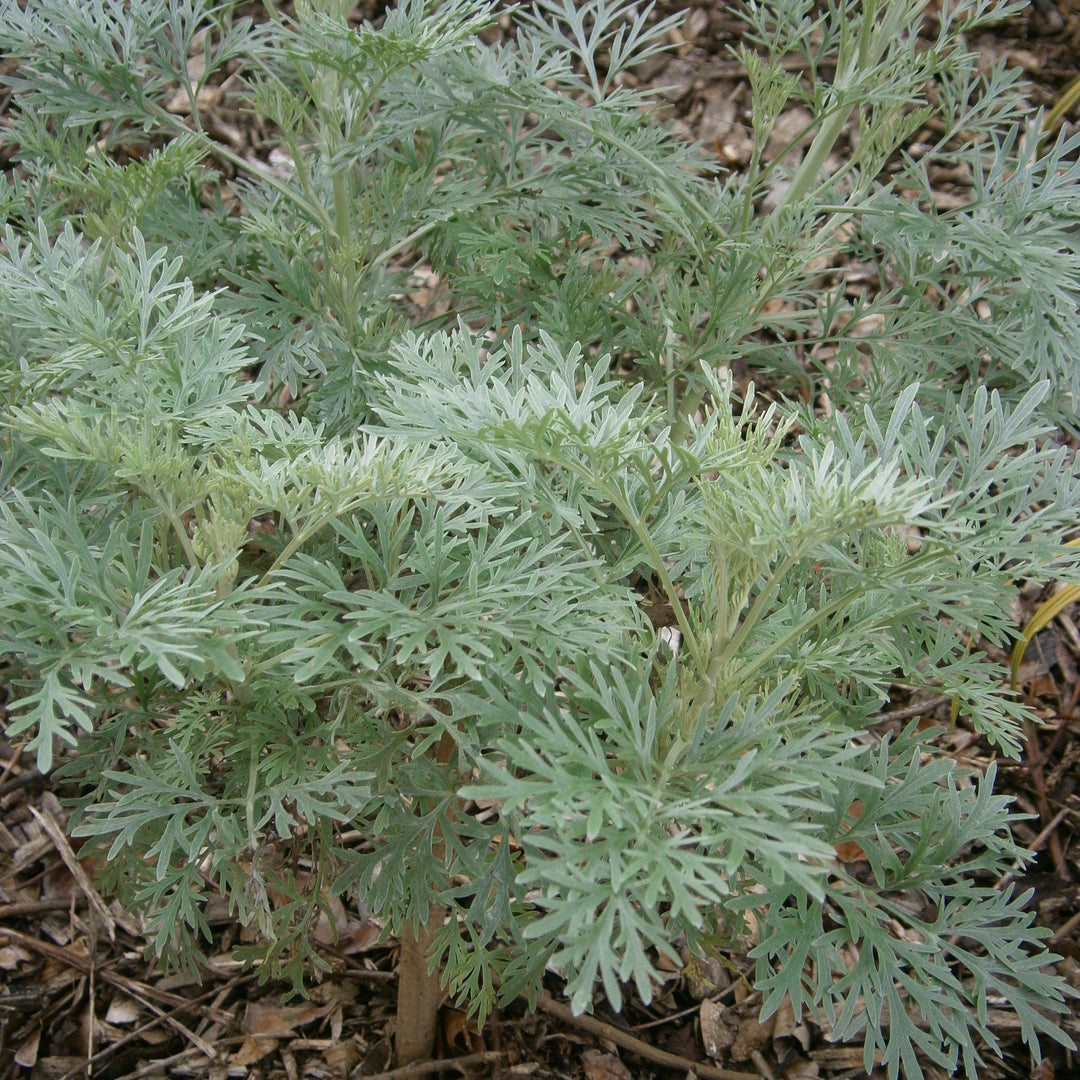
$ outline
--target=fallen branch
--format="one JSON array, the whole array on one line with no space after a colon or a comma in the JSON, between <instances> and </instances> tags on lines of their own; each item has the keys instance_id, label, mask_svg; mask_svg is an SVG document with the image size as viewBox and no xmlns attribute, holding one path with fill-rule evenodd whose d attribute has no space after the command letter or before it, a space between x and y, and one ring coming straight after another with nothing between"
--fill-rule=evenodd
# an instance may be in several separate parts
<instances>
[{"instance_id":1,"label":"fallen branch","mask_svg":"<svg viewBox=\"0 0 1080 1080\"><path fill-rule=\"evenodd\" d=\"M577 1016L566 1006L555 1001L545 992L538 998L538 1006L541 1010L558 1019L604 1039L652 1063L686 1073L691 1071L702 1080L761 1080L760 1074L722 1068L661 1050L613 1026L588 1015Z\"/></svg>"},{"instance_id":2,"label":"fallen branch","mask_svg":"<svg viewBox=\"0 0 1080 1080\"><path fill-rule=\"evenodd\" d=\"M489 1065L506 1058L503 1051L487 1051L445 1059L436 1059L414 1062L385 1072L364 1076L363 1080L408 1080L454 1069L464 1072L476 1065ZM350 1075L350 1080L358 1080L363 1075L359 1071L359 1066Z\"/></svg>"}]
</instances>

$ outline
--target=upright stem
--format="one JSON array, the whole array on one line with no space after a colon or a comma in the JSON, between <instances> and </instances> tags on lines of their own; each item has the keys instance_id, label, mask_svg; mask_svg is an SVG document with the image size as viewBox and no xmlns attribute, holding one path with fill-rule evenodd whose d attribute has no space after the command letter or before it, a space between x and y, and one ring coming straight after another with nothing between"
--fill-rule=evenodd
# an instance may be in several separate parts
<instances>
[{"instance_id":1,"label":"upright stem","mask_svg":"<svg viewBox=\"0 0 1080 1080\"><path fill-rule=\"evenodd\" d=\"M855 24L847 23L840 43L833 86L834 102L789 186L772 214L773 223L778 224L789 207L795 205L815 187L826 160L840 136L849 118L857 106L860 80L876 69L897 35L908 32L908 27L915 26L928 0L866 0Z\"/></svg>"},{"instance_id":2,"label":"upright stem","mask_svg":"<svg viewBox=\"0 0 1080 1080\"><path fill-rule=\"evenodd\" d=\"M432 942L445 917L445 909L433 904L429 909L427 923L418 927L406 926L399 937L398 988L396 1012L395 1061L398 1066L431 1059L433 1055L438 1009L441 997L441 973L439 969L429 972L428 965Z\"/></svg>"},{"instance_id":3,"label":"upright stem","mask_svg":"<svg viewBox=\"0 0 1080 1080\"><path fill-rule=\"evenodd\" d=\"M429 959L434 939L446 918L446 911L441 905L431 904L425 922L417 928L408 922L399 936L398 990L396 1018L395 1051L396 1064L400 1066L430 1059L433 1055L438 1013L442 992L441 971L437 966L429 972ZM444 731L435 754L437 762L444 767L449 766L456 742L449 731ZM436 830L433 849L437 857L443 854L444 844L440 833Z\"/></svg>"}]
</instances>

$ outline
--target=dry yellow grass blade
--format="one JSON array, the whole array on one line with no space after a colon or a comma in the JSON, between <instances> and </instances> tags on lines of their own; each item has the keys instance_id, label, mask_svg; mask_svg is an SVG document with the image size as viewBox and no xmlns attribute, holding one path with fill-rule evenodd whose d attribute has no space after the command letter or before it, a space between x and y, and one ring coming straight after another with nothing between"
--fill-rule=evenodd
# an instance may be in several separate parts
<instances>
[{"instance_id":1,"label":"dry yellow grass blade","mask_svg":"<svg viewBox=\"0 0 1080 1080\"><path fill-rule=\"evenodd\" d=\"M1027 646L1033 637L1046 626L1071 603L1080 598L1080 585L1071 584L1065 586L1039 606L1021 632L1021 636L1015 644L1010 658L1011 688L1016 688L1020 666ZM1080 546L1080 537L1067 542L1066 546Z\"/></svg>"},{"instance_id":2,"label":"dry yellow grass blade","mask_svg":"<svg viewBox=\"0 0 1080 1080\"><path fill-rule=\"evenodd\" d=\"M1043 130L1047 133L1054 131L1064 117L1073 107L1080 98L1080 74L1067 85L1052 108L1046 115L1043 122Z\"/></svg>"}]
</instances>

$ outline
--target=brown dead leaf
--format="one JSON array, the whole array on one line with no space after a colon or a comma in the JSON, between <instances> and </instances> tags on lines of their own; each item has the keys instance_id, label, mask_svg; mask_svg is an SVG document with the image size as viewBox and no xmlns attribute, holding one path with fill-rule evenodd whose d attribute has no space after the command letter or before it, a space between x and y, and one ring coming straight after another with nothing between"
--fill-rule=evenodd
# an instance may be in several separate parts
<instances>
[{"instance_id":1,"label":"brown dead leaf","mask_svg":"<svg viewBox=\"0 0 1080 1080\"><path fill-rule=\"evenodd\" d=\"M700 956L689 954L681 973L687 990L695 1000L701 1001L716 994L720 991L727 989L730 984L730 979L716 956L710 955Z\"/></svg>"},{"instance_id":2,"label":"brown dead leaf","mask_svg":"<svg viewBox=\"0 0 1080 1080\"><path fill-rule=\"evenodd\" d=\"M24 1068L33 1068L37 1063L41 1033L42 1029L38 1028L19 1045L15 1052L14 1059L15 1063Z\"/></svg>"},{"instance_id":3,"label":"brown dead leaf","mask_svg":"<svg viewBox=\"0 0 1080 1080\"><path fill-rule=\"evenodd\" d=\"M140 1008L138 1004L126 996L116 996L109 1005L105 1018L105 1022L112 1025L134 1024L139 1018Z\"/></svg>"},{"instance_id":4,"label":"brown dead leaf","mask_svg":"<svg viewBox=\"0 0 1080 1080\"><path fill-rule=\"evenodd\" d=\"M692 42L700 37L707 31L709 24L709 14L703 7L695 7L690 10L681 28L681 33L685 41Z\"/></svg>"},{"instance_id":5,"label":"brown dead leaf","mask_svg":"<svg viewBox=\"0 0 1080 1080\"><path fill-rule=\"evenodd\" d=\"M324 1012L328 1012L330 1008L336 1007L355 1001L356 991L355 985L347 982L336 982L326 981L310 988L310 1001L327 1007Z\"/></svg>"},{"instance_id":6,"label":"brown dead leaf","mask_svg":"<svg viewBox=\"0 0 1080 1080\"><path fill-rule=\"evenodd\" d=\"M389 1038L384 1037L377 1042L371 1045L365 1053L358 1068L358 1075L369 1075L385 1071L389 1066L393 1055L392 1044Z\"/></svg>"},{"instance_id":7,"label":"brown dead leaf","mask_svg":"<svg viewBox=\"0 0 1080 1080\"><path fill-rule=\"evenodd\" d=\"M408 284L409 290L406 294L409 300L424 310L432 303L441 282L440 275L425 264L415 269L410 277Z\"/></svg>"},{"instance_id":8,"label":"brown dead leaf","mask_svg":"<svg viewBox=\"0 0 1080 1080\"><path fill-rule=\"evenodd\" d=\"M771 297L761 304L760 309L763 314L774 314L792 310L793 305L782 297Z\"/></svg>"},{"instance_id":9,"label":"brown dead leaf","mask_svg":"<svg viewBox=\"0 0 1080 1080\"><path fill-rule=\"evenodd\" d=\"M310 1003L303 1003L292 1006L282 1006L259 1003L249 1003L246 1008L241 1028L244 1034L262 1038L270 1038L274 1037L287 1038L295 1033L295 1029L320 1019L329 1011L327 1006L316 1006Z\"/></svg>"},{"instance_id":10,"label":"brown dead leaf","mask_svg":"<svg viewBox=\"0 0 1080 1080\"><path fill-rule=\"evenodd\" d=\"M699 122L699 136L704 144L715 149L720 146L724 138L732 129L736 122L736 103L726 96L714 96L707 99L704 110Z\"/></svg>"},{"instance_id":11,"label":"brown dead leaf","mask_svg":"<svg viewBox=\"0 0 1080 1080\"><path fill-rule=\"evenodd\" d=\"M324 900L322 909L312 935L320 943L331 945L336 944L347 925L347 917L344 905L339 897L331 897Z\"/></svg>"},{"instance_id":12,"label":"brown dead leaf","mask_svg":"<svg viewBox=\"0 0 1080 1080\"><path fill-rule=\"evenodd\" d=\"M724 1022L728 1010L717 1002L712 1000L706 1000L701 1003L699 1017L703 1047L709 1057L716 1058L730 1048L736 1037L736 1027L732 1024Z\"/></svg>"},{"instance_id":13,"label":"brown dead leaf","mask_svg":"<svg viewBox=\"0 0 1080 1080\"><path fill-rule=\"evenodd\" d=\"M0 969L10 971L16 970L22 964L28 962L31 958L31 954L21 947L12 945L0 946Z\"/></svg>"},{"instance_id":14,"label":"brown dead leaf","mask_svg":"<svg viewBox=\"0 0 1080 1080\"><path fill-rule=\"evenodd\" d=\"M762 1024L757 1015L744 1017L740 1022L737 1034L731 1046L731 1059L736 1062L747 1062L755 1052L760 1053L769 1047L773 1031L775 1014Z\"/></svg>"},{"instance_id":15,"label":"brown dead leaf","mask_svg":"<svg viewBox=\"0 0 1080 1080\"><path fill-rule=\"evenodd\" d=\"M861 846L853 841L845 841L834 845L838 860L843 863L866 862L867 857ZM860 818L864 808L862 800L855 799L847 809L847 816L851 818ZM844 824L845 830L849 829L851 825Z\"/></svg>"},{"instance_id":16,"label":"brown dead leaf","mask_svg":"<svg viewBox=\"0 0 1080 1080\"><path fill-rule=\"evenodd\" d=\"M247 1066L255 1064L277 1049L279 1041L275 1038L258 1038L248 1035L241 1046L230 1059L230 1066Z\"/></svg>"},{"instance_id":17,"label":"brown dead leaf","mask_svg":"<svg viewBox=\"0 0 1080 1080\"><path fill-rule=\"evenodd\" d=\"M204 86L195 92L195 98L197 107L201 113L218 107L224 99L224 90L218 86ZM166 103L165 107L168 112L178 115L189 115L191 111L191 101L188 91L183 88L179 88Z\"/></svg>"},{"instance_id":18,"label":"brown dead leaf","mask_svg":"<svg viewBox=\"0 0 1080 1080\"><path fill-rule=\"evenodd\" d=\"M31 830L27 826L23 826L22 832L29 835L27 839L22 840L12 860L11 871L16 874L21 872L44 856L53 846L51 840L38 828Z\"/></svg>"},{"instance_id":19,"label":"brown dead leaf","mask_svg":"<svg viewBox=\"0 0 1080 1080\"><path fill-rule=\"evenodd\" d=\"M443 1036L449 1052L453 1055L469 1054L482 1052L484 1048L483 1038L474 1019L468 1017L466 1013L452 1008L445 1008L442 1013L442 1024Z\"/></svg>"},{"instance_id":20,"label":"brown dead leaf","mask_svg":"<svg viewBox=\"0 0 1080 1080\"><path fill-rule=\"evenodd\" d=\"M338 1042L324 1050L322 1054L326 1064L334 1073L340 1076L346 1075L350 1072L360 1059L360 1051L353 1038L344 1042Z\"/></svg>"},{"instance_id":21,"label":"brown dead leaf","mask_svg":"<svg viewBox=\"0 0 1080 1080\"><path fill-rule=\"evenodd\" d=\"M797 1055L800 1047L804 1053L809 1050L811 1039L810 1030L804 1022L796 1023L794 1011L790 998L785 997L775 1015L772 1040L774 1056L781 1065L785 1065Z\"/></svg>"},{"instance_id":22,"label":"brown dead leaf","mask_svg":"<svg viewBox=\"0 0 1080 1080\"><path fill-rule=\"evenodd\" d=\"M1020 66L1028 75L1036 75L1041 71L1044 65L1044 59L1036 52L1020 48L1009 49L1006 55L1011 65Z\"/></svg>"},{"instance_id":23,"label":"brown dead leaf","mask_svg":"<svg viewBox=\"0 0 1080 1080\"><path fill-rule=\"evenodd\" d=\"M145 927L142 919L133 915L125 910L118 901L114 900L109 904L109 909L117 926L130 936L139 939L143 934Z\"/></svg>"},{"instance_id":24,"label":"brown dead leaf","mask_svg":"<svg viewBox=\"0 0 1080 1080\"><path fill-rule=\"evenodd\" d=\"M0 821L0 852L8 856L12 855L19 849L19 842L2 821Z\"/></svg>"},{"instance_id":25,"label":"brown dead leaf","mask_svg":"<svg viewBox=\"0 0 1080 1080\"><path fill-rule=\"evenodd\" d=\"M370 951L380 945L382 937L382 929L375 921L350 919L343 930L339 928L340 937L337 946L337 951L343 955L350 956Z\"/></svg>"},{"instance_id":26,"label":"brown dead leaf","mask_svg":"<svg viewBox=\"0 0 1080 1080\"><path fill-rule=\"evenodd\" d=\"M885 322L885 317L883 313L877 312L862 317L849 324L847 331L849 337L856 338L863 338L872 336L880 332Z\"/></svg>"},{"instance_id":27,"label":"brown dead leaf","mask_svg":"<svg viewBox=\"0 0 1080 1080\"><path fill-rule=\"evenodd\" d=\"M581 1058L586 1077L590 1080L632 1080L632 1075L626 1067L616 1055L604 1053L597 1050L591 1049L583 1052Z\"/></svg>"},{"instance_id":28,"label":"brown dead leaf","mask_svg":"<svg viewBox=\"0 0 1080 1080\"><path fill-rule=\"evenodd\" d=\"M38 926L44 937L48 938L57 945L64 947L78 948L83 956L88 955L82 941L72 941L72 921L69 917L61 919L54 916L45 916L38 921Z\"/></svg>"}]
</instances>

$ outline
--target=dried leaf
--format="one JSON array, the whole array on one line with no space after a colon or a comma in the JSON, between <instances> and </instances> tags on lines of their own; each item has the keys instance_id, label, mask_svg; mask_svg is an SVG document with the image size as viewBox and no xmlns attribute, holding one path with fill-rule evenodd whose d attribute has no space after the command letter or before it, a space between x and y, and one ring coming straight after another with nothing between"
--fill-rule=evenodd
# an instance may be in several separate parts
<instances>
[{"instance_id":1,"label":"dried leaf","mask_svg":"<svg viewBox=\"0 0 1080 1080\"><path fill-rule=\"evenodd\" d=\"M451 1052L458 1054L468 1054L481 1052L484 1048L483 1040L475 1021L460 1010L448 1008L443 1010L443 1032L446 1043Z\"/></svg>"},{"instance_id":2,"label":"dried leaf","mask_svg":"<svg viewBox=\"0 0 1080 1080\"><path fill-rule=\"evenodd\" d=\"M775 1015L773 1023L773 1053L779 1063L784 1064L797 1053L796 1043L804 1052L809 1050L811 1038L809 1029L804 1022L796 1023L793 1006L789 997L785 997Z\"/></svg>"},{"instance_id":3,"label":"dried leaf","mask_svg":"<svg viewBox=\"0 0 1080 1080\"><path fill-rule=\"evenodd\" d=\"M788 1064L784 1069L783 1075L785 1080L815 1080L820 1076L821 1066L817 1061L805 1059L799 1059Z\"/></svg>"},{"instance_id":4,"label":"dried leaf","mask_svg":"<svg viewBox=\"0 0 1080 1080\"><path fill-rule=\"evenodd\" d=\"M195 93L196 104L201 113L220 105L224 99L224 92L222 88L217 86L204 86ZM182 87L174 93L165 104L166 111L178 115L189 115L191 111L191 103L188 91Z\"/></svg>"},{"instance_id":5,"label":"dried leaf","mask_svg":"<svg viewBox=\"0 0 1080 1080\"><path fill-rule=\"evenodd\" d=\"M336 1073L343 1076L348 1074L357 1063L360 1057L359 1050L354 1040L350 1039L345 1042L339 1043L325 1049L322 1054L327 1066Z\"/></svg>"},{"instance_id":6,"label":"dried leaf","mask_svg":"<svg viewBox=\"0 0 1080 1080\"><path fill-rule=\"evenodd\" d=\"M1057 593L1038 607L1030 620L1024 627L1015 645L1010 659L1011 685L1015 690L1019 677L1020 667L1027 645L1037 632L1047 625L1062 611L1080 596L1080 586L1071 584L1061 587ZM1075 539L1067 542L1065 546L1080 546L1080 539Z\"/></svg>"},{"instance_id":7,"label":"dried leaf","mask_svg":"<svg viewBox=\"0 0 1080 1080\"><path fill-rule=\"evenodd\" d=\"M118 996L111 1001L105 1017L106 1023L117 1025L130 1024L135 1023L139 1017L139 1006L129 998L122 996Z\"/></svg>"},{"instance_id":8,"label":"dried leaf","mask_svg":"<svg viewBox=\"0 0 1080 1080\"><path fill-rule=\"evenodd\" d=\"M590 1080L632 1080L632 1075L618 1057L612 1054L603 1053L597 1050L586 1050L581 1057L586 1077Z\"/></svg>"},{"instance_id":9,"label":"dried leaf","mask_svg":"<svg viewBox=\"0 0 1080 1080\"><path fill-rule=\"evenodd\" d=\"M731 1059L736 1062L747 1062L755 1052L761 1052L768 1048L772 1037L774 1016L761 1024L757 1015L742 1018L736 1036L731 1047Z\"/></svg>"},{"instance_id":10,"label":"dried leaf","mask_svg":"<svg viewBox=\"0 0 1080 1080\"><path fill-rule=\"evenodd\" d=\"M327 1007L321 1007L306 1003L293 1006L279 1006L260 1003L249 1003L246 1008L242 1025L242 1033L264 1038L275 1037L286 1038L294 1034L296 1028L305 1025L323 1017L329 1011Z\"/></svg>"},{"instance_id":11,"label":"dried leaf","mask_svg":"<svg viewBox=\"0 0 1080 1080\"><path fill-rule=\"evenodd\" d=\"M249 1035L245 1039L242 1045L230 1059L230 1066L247 1066L255 1064L277 1049L279 1041L275 1038L256 1038Z\"/></svg>"},{"instance_id":12,"label":"dried leaf","mask_svg":"<svg viewBox=\"0 0 1080 1080\"><path fill-rule=\"evenodd\" d=\"M797 164L802 158L801 147L806 145L813 133L813 117L809 111L797 105L785 111L777 120L769 137L764 156L766 160L771 161L783 155L789 164Z\"/></svg>"},{"instance_id":13,"label":"dried leaf","mask_svg":"<svg viewBox=\"0 0 1080 1080\"><path fill-rule=\"evenodd\" d=\"M39 1046L42 1029L38 1028L21 1043L15 1053L14 1058L15 1063L25 1068L33 1068L37 1063Z\"/></svg>"},{"instance_id":14,"label":"dried leaf","mask_svg":"<svg viewBox=\"0 0 1080 1080\"><path fill-rule=\"evenodd\" d=\"M31 959L31 954L21 947L13 945L0 947L0 969L11 971L15 970L22 964Z\"/></svg>"},{"instance_id":15,"label":"dried leaf","mask_svg":"<svg viewBox=\"0 0 1080 1080\"><path fill-rule=\"evenodd\" d=\"M340 935L345 931L348 921L344 905L339 897L330 897L323 901L323 908L320 912L318 920L312 934L314 939L324 944L332 945L337 943Z\"/></svg>"},{"instance_id":16,"label":"dried leaf","mask_svg":"<svg viewBox=\"0 0 1080 1080\"><path fill-rule=\"evenodd\" d=\"M728 1009L713 1000L706 1000L701 1003L699 1017L703 1047L709 1057L716 1058L730 1048L736 1037L735 1026L724 1022Z\"/></svg>"},{"instance_id":17,"label":"dried leaf","mask_svg":"<svg viewBox=\"0 0 1080 1080\"><path fill-rule=\"evenodd\" d=\"M693 998L700 1001L726 989L730 984L730 980L716 956L703 956L689 955L682 971L686 987Z\"/></svg>"},{"instance_id":18,"label":"dried leaf","mask_svg":"<svg viewBox=\"0 0 1080 1080\"><path fill-rule=\"evenodd\" d=\"M867 856L861 847L853 841L845 841L835 845L835 850L839 861L843 863L850 863L867 861ZM854 818L860 818L864 808L862 800L855 799L846 811L847 817ZM844 829L849 829L850 825L844 823Z\"/></svg>"}]
</instances>

